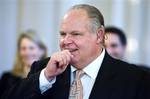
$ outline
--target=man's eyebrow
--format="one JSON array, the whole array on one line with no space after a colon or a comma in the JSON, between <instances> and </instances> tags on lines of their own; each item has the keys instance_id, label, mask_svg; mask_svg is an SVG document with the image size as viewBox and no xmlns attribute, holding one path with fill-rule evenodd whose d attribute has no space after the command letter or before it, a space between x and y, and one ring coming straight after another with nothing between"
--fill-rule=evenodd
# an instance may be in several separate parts
<instances>
[{"instance_id":1,"label":"man's eyebrow","mask_svg":"<svg viewBox=\"0 0 150 99\"><path fill-rule=\"evenodd\" d=\"M75 33L83 34L81 33L83 32L77 31L74 31L70 32L70 34Z\"/></svg>"},{"instance_id":2,"label":"man's eyebrow","mask_svg":"<svg viewBox=\"0 0 150 99\"><path fill-rule=\"evenodd\" d=\"M80 32L75 30L67 33L70 33L68 34L75 33L82 33ZM65 33L67 32L61 31L58 32L61 33Z\"/></svg>"}]
</instances>

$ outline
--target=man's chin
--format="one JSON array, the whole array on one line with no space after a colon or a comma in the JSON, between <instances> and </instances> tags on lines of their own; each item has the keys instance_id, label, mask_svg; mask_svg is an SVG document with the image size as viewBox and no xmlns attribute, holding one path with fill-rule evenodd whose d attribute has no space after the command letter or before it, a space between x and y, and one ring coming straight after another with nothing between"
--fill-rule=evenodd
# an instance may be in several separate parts
<instances>
[{"instance_id":1,"label":"man's chin","mask_svg":"<svg viewBox=\"0 0 150 99\"><path fill-rule=\"evenodd\" d=\"M77 64L78 61L75 59L71 59L70 64L73 65Z\"/></svg>"}]
</instances>

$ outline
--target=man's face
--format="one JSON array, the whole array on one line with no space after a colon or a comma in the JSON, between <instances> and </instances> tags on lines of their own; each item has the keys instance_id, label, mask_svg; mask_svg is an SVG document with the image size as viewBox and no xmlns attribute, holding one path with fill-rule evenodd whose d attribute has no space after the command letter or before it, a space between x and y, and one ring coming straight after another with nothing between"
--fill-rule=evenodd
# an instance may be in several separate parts
<instances>
[{"instance_id":1,"label":"man's face","mask_svg":"<svg viewBox=\"0 0 150 99\"><path fill-rule=\"evenodd\" d=\"M73 10L67 13L64 17L61 24L60 37L60 46L61 50L69 50L74 57L71 59L71 63L69 63L73 65L77 68L83 68L92 61L93 58L97 57L98 52L100 48L99 45L100 39L98 38L96 33L93 33L89 27L89 19L86 12L83 10L79 9L77 10Z\"/></svg>"},{"instance_id":2,"label":"man's face","mask_svg":"<svg viewBox=\"0 0 150 99\"><path fill-rule=\"evenodd\" d=\"M120 40L118 35L116 34L111 33L107 33L105 36L105 47L108 53L113 57L117 59L123 59L125 52L126 47L123 45L122 44Z\"/></svg>"}]
</instances>

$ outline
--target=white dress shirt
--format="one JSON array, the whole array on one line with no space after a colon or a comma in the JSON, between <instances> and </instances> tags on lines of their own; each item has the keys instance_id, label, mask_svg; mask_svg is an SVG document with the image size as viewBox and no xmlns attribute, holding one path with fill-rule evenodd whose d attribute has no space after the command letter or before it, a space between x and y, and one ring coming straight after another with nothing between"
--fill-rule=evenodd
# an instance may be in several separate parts
<instances>
[{"instance_id":1,"label":"white dress shirt","mask_svg":"<svg viewBox=\"0 0 150 99\"><path fill-rule=\"evenodd\" d=\"M102 62L104 58L105 53L105 49L103 49L102 53L92 62L83 69L83 70L85 74L81 77L81 81L83 86L83 99L88 99L92 90L94 84L99 70L101 66ZM54 84L56 80L56 77L50 81L47 80L44 74L44 68L41 72L39 79L39 83L40 81L39 85L41 92L42 93L43 93L47 90L52 87L52 84ZM74 72L76 69L75 67L71 66L71 83L73 82L74 78Z\"/></svg>"}]
</instances>

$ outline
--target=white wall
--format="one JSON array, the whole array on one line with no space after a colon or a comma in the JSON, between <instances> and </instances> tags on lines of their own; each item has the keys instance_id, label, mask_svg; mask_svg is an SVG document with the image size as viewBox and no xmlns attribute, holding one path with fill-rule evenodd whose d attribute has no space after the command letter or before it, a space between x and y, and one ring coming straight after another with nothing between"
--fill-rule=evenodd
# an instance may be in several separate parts
<instances>
[{"instance_id":1,"label":"white wall","mask_svg":"<svg viewBox=\"0 0 150 99\"><path fill-rule=\"evenodd\" d=\"M16 34L17 36L16 32L17 24L16 22L18 20L16 19L17 15L16 9L17 7L17 3L16 5L17 1L15 0L13 0L13 2L9 0L1 0L0 3L0 73L5 70L11 69L12 64L13 64L15 52L16 44Z\"/></svg>"}]
</instances>

